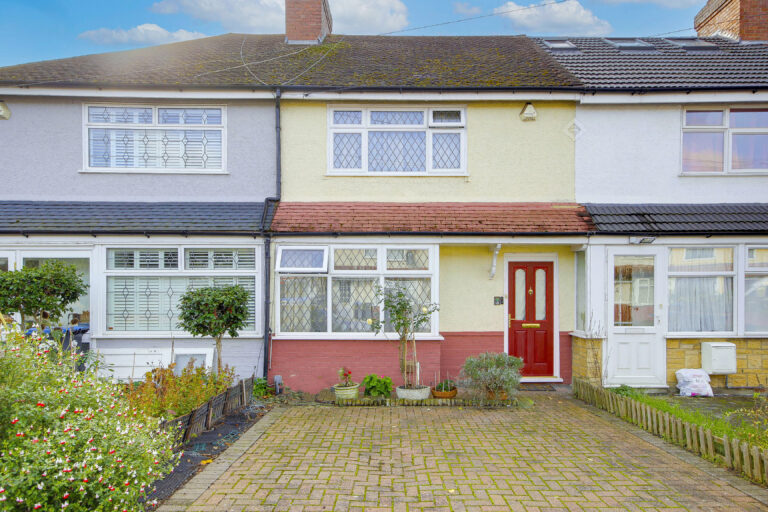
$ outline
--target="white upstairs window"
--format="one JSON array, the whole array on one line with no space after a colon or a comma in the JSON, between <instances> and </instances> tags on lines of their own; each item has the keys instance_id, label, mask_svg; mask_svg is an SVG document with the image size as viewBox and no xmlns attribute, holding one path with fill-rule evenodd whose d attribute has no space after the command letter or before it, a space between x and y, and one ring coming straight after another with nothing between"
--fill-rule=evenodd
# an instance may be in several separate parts
<instances>
[{"instance_id":1,"label":"white upstairs window","mask_svg":"<svg viewBox=\"0 0 768 512\"><path fill-rule=\"evenodd\" d=\"M196 106L191 107L132 106L128 105L87 105L85 111L85 170L95 172L223 172L225 168L224 148L225 142L225 107Z\"/></svg>"},{"instance_id":2,"label":"white upstairs window","mask_svg":"<svg viewBox=\"0 0 768 512\"><path fill-rule=\"evenodd\" d=\"M329 174L401 175L451 175L466 174L466 127L464 109L447 107L435 108L396 108L392 107L364 108L339 107L329 109Z\"/></svg>"},{"instance_id":3,"label":"white upstairs window","mask_svg":"<svg viewBox=\"0 0 768 512\"><path fill-rule=\"evenodd\" d=\"M682 142L682 173L687 174L740 173L768 173L768 108L739 107L713 108L687 109L684 113L684 120Z\"/></svg>"}]
</instances>

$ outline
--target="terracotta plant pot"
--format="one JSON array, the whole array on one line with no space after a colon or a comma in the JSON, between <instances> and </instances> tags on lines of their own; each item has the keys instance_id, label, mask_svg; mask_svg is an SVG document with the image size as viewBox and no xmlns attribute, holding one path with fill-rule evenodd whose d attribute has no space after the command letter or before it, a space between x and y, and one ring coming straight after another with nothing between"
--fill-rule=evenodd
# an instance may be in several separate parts
<instances>
[{"instance_id":1,"label":"terracotta plant pot","mask_svg":"<svg viewBox=\"0 0 768 512\"><path fill-rule=\"evenodd\" d=\"M500 391L496 392L492 391L488 391L487 394L487 399L490 400L502 400L500 401L508 400L508 396L506 392L504 391Z\"/></svg>"},{"instance_id":2,"label":"terracotta plant pot","mask_svg":"<svg viewBox=\"0 0 768 512\"><path fill-rule=\"evenodd\" d=\"M448 399L456 397L457 393L457 388L453 388L452 390L446 391L439 391L435 388L432 388L432 394L434 398L443 399Z\"/></svg>"},{"instance_id":3,"label":"terracotta plant pot","mask_svg":"<svg viewBox=\"0 0 768 512\"><path fill-rule=\"evenodd\" d=\"M334 386L334 391L336 399L355 399L359 397L359 384L355 384L351 386Z\"/></svg>"},{"instance_id":4,"label":"terracotta plant pot","mask_svg":"<svg viewBox=\"0 0 768 512\"><path fill-rule=\"evenodd\" d=\"M428 386L421 386L409 389L401 386L396 387L396 394L398 399L415 400L422 400L429 399L430 397L431 388Z\"/></svg>"}]
</instances>

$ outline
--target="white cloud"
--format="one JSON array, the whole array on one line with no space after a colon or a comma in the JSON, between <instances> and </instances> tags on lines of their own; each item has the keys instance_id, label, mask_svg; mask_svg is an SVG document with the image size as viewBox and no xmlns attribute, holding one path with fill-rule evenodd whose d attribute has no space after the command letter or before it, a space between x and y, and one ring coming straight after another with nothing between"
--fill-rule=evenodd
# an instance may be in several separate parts
<instances>
[{"instance_id":1,"label":"white cloud","mask_svg":"<svg viewBox=\"0 0 768 512\"><path fill-rule=\"evenodd\" d=\"M480 7L471 5L469 2L454 2L453 7L456 14L467 16L474 16L479 14L483 11Z\"/></svg>"},{"instance_id":2,"label":"white cloud","mask_svg":"<svg viewBox=\"0 0 768 512\"><path fill-rule=\"evenodd\" d=\"M127 30L123 29L112 29L102 28L81 33L78 37L82 39L88 39L98 44L110 45L131 44L143 44L150 45L161 44L184 41L205 37L205 34L198 32L192 32L182 29L171 32L155 24L143 24Z\"/></svg>"},{"instance_id":3,"label":"white cloud","mask_svg":"<svg viewBox=\"0 0 768 512\"><path fill-rule=\"evenodd\" d=\"M408 9L401 0L330 0L330 7L332 12L334 25L334 32L342 34L372 34L383 33L400 30L408 26Z\"/></svg>"},{"instance_id":4,"label":"white cloud","mask_svg":"<svg viewBox=\"0 0 768 512\"><path fill-rule=\"evenodd\" d=\"M601 0L604 2L613 4L636 3L651 3L670 8L687 8L695 6L702 6L707 2L704 0Z\"/></svg>"},{"instance_id":5,"label":"white cloud","mask_svg":"<svg viewBox=\"0 0 768 512\"><path fill-rule=\"evenodd\" d=\"M284 0L162 0L152 5L151 10L157 13L168 14L183 13L200 20L220 23L226 30L239 32L258 33L282 33L284 29Z\"/></svg>"},{"instance_id":6,"label":"white cloud","mask_svg":"<svg viewBox=\"0 0 768 512\"><path fill-rule=\"evenodd\" d=\"M285 25L284 20L284 0L160 0L152 5L151 10L157 13L166 14L182 13L204 21L220 23L225 30L252 33L283 33ZM405 28L408 24L408 10L402 0L329 0L333 17L335 33L345 33L366 34L388 32Z\"/></svg>"},{"instance_id":7,"label":"white cloud","mask_svg":"<svg viewBox=\"0 0 768 512\"><path fill-rule=\"evenodd\" d=\"M612 30L610 23L595 16L590 10L585 9L577 0L555 3L530 4L523 6L510 1L494 9L494 13L504 17L517 29L524 32L552 35L569 35L602 36L610 34Z\"/></svg>"}]
</instances>

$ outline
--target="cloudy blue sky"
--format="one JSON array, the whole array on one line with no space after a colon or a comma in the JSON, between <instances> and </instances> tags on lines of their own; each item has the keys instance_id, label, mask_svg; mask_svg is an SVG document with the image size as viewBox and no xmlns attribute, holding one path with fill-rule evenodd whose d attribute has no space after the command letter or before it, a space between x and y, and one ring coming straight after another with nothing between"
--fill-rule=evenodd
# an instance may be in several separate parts
<instances>
[{"instance_id":1,"label":"cloudy blue sky","mask_svg":"<svg viewBox=\"0 0 768 512\"><path fill-rule=\"evenodd\" d=\"M283 33L283 0L0 0L0 66L93 53L127 49L231 32L252 33ZM334 33L375 34L410 29L443 22L488 15L479 19L402 32L411 35L474 35L497 34L625 36L632 35L653 35L672 32L679 36L692 34L693 17L707 0L464 0L330 0L334 21Z\"/></svg>"}]
</instances>

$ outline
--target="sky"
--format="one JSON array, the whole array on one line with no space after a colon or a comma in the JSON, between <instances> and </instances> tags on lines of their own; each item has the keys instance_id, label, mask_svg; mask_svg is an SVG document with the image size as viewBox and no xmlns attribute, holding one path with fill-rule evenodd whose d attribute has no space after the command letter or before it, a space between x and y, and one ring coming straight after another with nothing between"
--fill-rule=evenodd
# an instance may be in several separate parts
<instances>
[{"instance_id":1,"label":"sky","mask_svg":"<svg viewBox=\"0 0 768 512\"><path fill-rule=\"evenodd\" d=\"M0 66L135 48L233 32L244 33L284 33L284 0L0 0ZM707 0L464 0L330 0L336 34L380 34L392 32L407 35L494 35L525 34L532 35L649 36L674 32L673 36L693 35L693 17ZM480 18L426 28L419 27L475 17Z\"/></svg>"}]
</instances>

